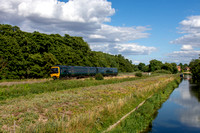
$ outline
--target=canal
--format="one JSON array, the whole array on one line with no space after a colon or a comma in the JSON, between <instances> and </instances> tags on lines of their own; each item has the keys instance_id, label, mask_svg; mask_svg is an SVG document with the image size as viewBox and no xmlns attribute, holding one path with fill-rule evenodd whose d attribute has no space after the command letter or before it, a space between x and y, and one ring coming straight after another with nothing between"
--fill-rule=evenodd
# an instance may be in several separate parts
<instances>
[{"instance_id":1,"label":"canal","mask_svg":"<svg viewBox=\"0 0 200 133\"><path fill-rule=\"evenodd\" d=\"M153 133L180 133L178 132L185 133L200 133L200 86L196 84L191 83L188 79L183 79L178 88L176 88L170 96L169 98L162 106L158 111L158 113L152 123L152 127L146 132Z\"/></svg>"}]
</instances>

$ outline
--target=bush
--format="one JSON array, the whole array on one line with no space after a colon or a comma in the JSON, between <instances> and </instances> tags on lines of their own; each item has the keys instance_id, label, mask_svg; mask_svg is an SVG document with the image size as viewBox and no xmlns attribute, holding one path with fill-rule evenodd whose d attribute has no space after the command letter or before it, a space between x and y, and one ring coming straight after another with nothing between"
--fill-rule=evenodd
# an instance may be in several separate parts
<instances>
[{"instance_id":1,"label":"bush","mask_svg":"<svg viewBox=\"0 0 200 133\"><path fill-rule=\"evenodd\" d=\"M139 72L135 74L135 76L140 77L142 77L142 73L140 72Z\"/></svg>"},{"instance_id":2,"label":"bush","mask_svg":"<svg viewBox=\"0 0 200 133\"><path fill-rule=\"evenodd\" d=\"M100 73L99 73L95 75L95 79L98 80L103 80L104 78L102 74Z\"/></svg>"}]
</instances>

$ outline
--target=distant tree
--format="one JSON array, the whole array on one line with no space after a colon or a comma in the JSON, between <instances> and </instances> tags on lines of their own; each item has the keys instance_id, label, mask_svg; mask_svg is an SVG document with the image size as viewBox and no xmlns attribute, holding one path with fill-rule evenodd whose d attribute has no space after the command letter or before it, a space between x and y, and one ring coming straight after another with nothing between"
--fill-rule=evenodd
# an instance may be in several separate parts
<instances>
[{"instance_id":1,"label":"distant tree","mask_svg":"<svg viewBox=\"0 0 200 133\"><path fill-rule=\"evenodd\" d=\"M172 64L168 63L166 63L162 65L161 69L167 70L168 71L173 72L173 68Z\"/></svg>"},{"instance_id":2,"label":"distant tree","mask_svg":"<svg viewBox=\"0 0 200 133\"><path fill-rule=\"evenodd\" d=\"M151 60L149 66L150 71L153 72L157 70L161 70L161 68L163 64L162 62L155 59L153 60Z\"/></svg>"},{"instance_id":3,"label":"distant tree","mask_svg":"<svg viewBox=\"0 0 200 133\"><path fill-rule=\"evenodd\" d=\"M176 63L171 63L172 67L172 71L173 69L172 73L175 74L178 72L177 65Z\"/></svg>"},{"instance_id":4,"label":"distant tree","mask_svg":"<svg viewBox=\"0 0 200 133\"><path fill-rule=\"evenodd\" d=\"M178 67L179 66L180 66L182 73L184 71L184 67L182 63L179 63Z\"/></svg>"},{"instance_id":5,"label":"distant tree","mask_svg":"<svg viewBox=\"0 0 200 133\"><path fill-rule=\"evenodd\" d=\"M149 72L150 71L149 66L150 65L146 65L143 69L144 72Z\"/></svg>"},{"instance_id":6,"label":"distant tree","mask_svg":"<svg viewBox=\"0 0 200 133\"><path fill-rule=\"evenodd\" d=\"M198 59L194 59L190 62L189 67L190 65L190 70L192 74L194 79L196 80L200 80L200 60Z\"/></svg>"},{"instance_id":7,"label":"distant tree","mask_svg":"<svg viewBox=\"0 0 200 133\"><path fill-rule=\"evenodd\" d=\"M139 63L138 65L138 69L141 71L144 71L145 64L143 63Z\"/></svg>"}]
</instances>

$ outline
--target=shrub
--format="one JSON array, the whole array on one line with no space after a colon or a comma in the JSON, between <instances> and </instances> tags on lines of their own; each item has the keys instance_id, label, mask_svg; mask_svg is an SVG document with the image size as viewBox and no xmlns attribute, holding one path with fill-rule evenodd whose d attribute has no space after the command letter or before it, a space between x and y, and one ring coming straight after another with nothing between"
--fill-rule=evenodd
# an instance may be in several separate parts
<instances>
[{"instance_id":1,"label":"shrub","mask_svg":"<svg viewBox=\"0 0 200 133\"><path fill-rule=\"evenodd\" d=\"M98 80L103 80L104 78L102 74L100 73L99 73L95 75L95 79Z\"/></svg>"},{"instance_id":2,"label":"shrub","mask_svg":"<svg viewBox=\"0 0 200 133\"><path fill-rule=\"evenodd\" d=\"M135 76L140 77L142 77L142 73L140 72L139 72L135 74Z\"/></svg>"}]
</instances>

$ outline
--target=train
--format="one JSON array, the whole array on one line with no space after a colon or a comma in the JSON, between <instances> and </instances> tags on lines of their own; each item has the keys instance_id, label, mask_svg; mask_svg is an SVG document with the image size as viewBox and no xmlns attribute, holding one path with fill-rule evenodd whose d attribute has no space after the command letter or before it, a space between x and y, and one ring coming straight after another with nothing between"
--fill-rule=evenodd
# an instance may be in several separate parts
<instances>
[{"instance_id":1,"label":"train","mask_svg":"<svg viewBox=\"0 0 200 133\"><path fill-rule=\"evenodd\" d=\"M118 73L118 69L116 68L99 67L80 66L71 66L61 65L58 65L51 67L50 76L54 79L68 78L73 77L79 78L80 77L94 76L99 73L103 75L104 76L116 76Z\"/></svg>"}]
</instances>

